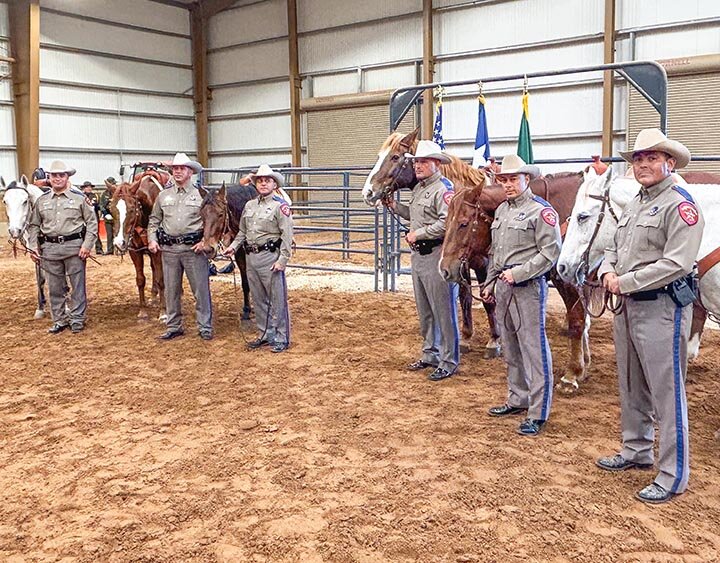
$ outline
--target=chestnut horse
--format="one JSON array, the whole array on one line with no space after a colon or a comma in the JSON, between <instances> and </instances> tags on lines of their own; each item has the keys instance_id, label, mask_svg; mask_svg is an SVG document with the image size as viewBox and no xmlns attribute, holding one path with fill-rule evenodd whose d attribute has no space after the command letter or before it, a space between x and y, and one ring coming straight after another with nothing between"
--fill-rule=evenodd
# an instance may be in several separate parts
<instances>
[{"instance_id":1,"label":"chestnut horse","mask_svg":"<svg viewBox=\"0 0 720 563\"><path fill-rule=\"evenodd\" d=\"M502 187L496 184L485 187L480 187L458 193L451 201L446 225L446 237L440 264L441 273L446 280L461 282L464 278L463 271L478 264L487 262L491 241L490 225L496 209L506 198ZM569 339L570 357L558 384L558 389L563 392L572 393L578 390L579 384L587 378L591 358L588 339L589 321L575 286L561 280L554 267L549 274L566 307L567 334ZM583 180L583 172L551 174L530 181L530 189L553 205L560 217L569 217L579 188ZM560 231L564 234L565 222Z\"/></svg>"},{"instance_id":2,"label":"chestnut horse","mask_svg":"<svg viewBox=\"0 0 720 563\"><path fill-rule=\"evenodd\" d=\"M161 254L148 252L148 238L147 229L152 208L163 186L155 173L149 171L131 183L122 183L114 190L109 207L113 218L113 226L114 244L123 256L127 250L135 268L140 308L138 315L139 320L149 319L145 295L146 277L144 271L144 256L149 255L152 274L151 300L158 299L160 304L159 320L164 321L167 317L165 309L163 271Z\"/></svg>"},{"instance_id":3,"label":"chestnut horse","mask_svg":"<svg viewBox=\"0 0 720 563\"><path fill-rule=\"evenodd\" d=\"M384 197L390 197L395 190L413 187L417 182L413 167L404 156L406 152L414 152L417 145L419 128L409 134L392 133L383 144L380 150L377 162L367 178L362 192L367 205L374 205ZM488 184L484 171L473 168L458 158L450 155L451 164L441 165L441 173L454 184L456 194L466 189L480 187ZM462 347L467 349L468 343L473 334L472 307L472 294L468 289L470 282L468 269L466 282L459 285L459 295L462 314ZM490 337L485 348L484 357L489 359L500 355L499 333L497 329L494 304L483 304L487 315L490 329ZM477 280L481 282L486 278L486 263L482 261L472 263Z\"/></svg>"}]
</instances>

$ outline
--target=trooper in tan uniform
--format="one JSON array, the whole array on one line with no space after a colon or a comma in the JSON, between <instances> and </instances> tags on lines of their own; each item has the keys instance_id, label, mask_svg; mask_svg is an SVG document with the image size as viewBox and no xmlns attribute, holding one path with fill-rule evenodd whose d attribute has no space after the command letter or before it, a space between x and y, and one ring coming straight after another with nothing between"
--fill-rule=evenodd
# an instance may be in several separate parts
<instances>
[{"instance_id":1,"label":"trooper in tan uniform","mask_svg":"<svg viewBox=\"0 0 720 563\"><path fill-rule=\"evenodd\" d=\"M434 382L454 375L459 363L459 331L457 319L457 284L446 282L438 272L449 202L454 194L452 183L441 175L440 164L448 164L450 159L435 142L420 140L414 155L406 153L405 158L412 159L418 183L413 189L408 206L396 201L384 202L410 223L410 229L405 238L412 250L411 268L416 305L420 322L420 329L423 340L422 357L409 365L408 370L415 371L431 367L436 369L427 377Z\"/></svg>"},{"instance_id":2,"label":"trooper in tan uniform","mask_svg":"<svg viewBox=\"0 0 720 563\"><path fill-rule=\"evenodd\" d=\"M271 352L284 352L290 344L290 322L285 274L285 269L291 255L293 235L293 225L290 208L287 201L274 192L283 182L283 177L267 165L262 165L250 178L260 195L246 204L240 220L238 234L224 253L229 256L233 255L240 246L244 245L247 258L247 269L251 297L253 301L259 337L247 345L251 350L266 345L271 345Z\"/></svg>"},{"instance_id":3,"label":"trooper in tan uniform","mask_svg":"<svg viewBox=\"0 0 720 563\"><path fill-rule=\"evenodd\" d=\"M53 161L48 172L51 190L39 197L31 215L28 227L29 248L35 253L30 255L47 274L51 312L54 323L48 332L55 335L69 327L74 334L82 331L85 325L87 308L86 283L86 263L98 235L98 225L95 210L83 193L72 186L69 179L76 171L60 161ZM69 279L70 287L69 298L66 284Z\"/></svg>"},{"instance_id":4,"label":"trooper in tan uniform","mask_svg":"<svg viewBox=\"0 0 720 563\"><path fill-rule=\"evenodd\" d=\"M527 165L516 155L508 155L503 160L500 172L496 174L497 181L502 184L508 199L498 207L491 227L492 241L488 282L481 296L488 301L496 300L504 357L507 363L508 395L506 404L489 409L490 416L503 416L522 413L527 409L527 418L520 424L518 431L521 435L536 436L549 418L552 400L553 382L551 353L545 330L547 283L545 276L554 265L560 253L561 239L557 213L545 200L533 194L529 187L530 180L541 174L537 166Z\"/></svg>"},{"instance_id":5,"label":"trooper in tan uniform","mask_svg":"<svg viewBox=\"0 0 720 563\"><path fill-rule=\"evenodd\" d=\"M202 248L203 224L200 212L203 197L191 181L193 174L201 171L200 164L189 159L185 153L177 153L171 165L174 185L160 192L152 209L148 227L149 251L155 253L162 247L162 258L166 308L168 316L166 332L158 337L164 341L184 335L181 305L183 271L187 277L196 302L196 320L200 337L205 341L213 338L212 309L209 282L209 261Z\"/></svg>"},{"instance_id":6,"label":"trooper in tan uniform","mask_svg":"<svg viewBox=\"0 0 720 563\"><path fill-rule=\"evenodd\" d=\"M632 165L635 178L642 186L639 193L626 207L620 219L613 246L607 249L599 273L607 290L614 294L624 296L624 311L614 319L614 333L618 370L621 408L622 450L616 455L599 459L596 465L605 470L651 469L653 465L654 423L659 427L659 447L658 472L654 482L636 493L636 498L647 503L663 503L686 490L689 476L689 441L685 380L687 364L687 347L692 315L691 304L695 298L693 269L702 238L704 220L691 195L673 181L671 173L674 168L684 168L690 160L689 150L678 142L670 140L658 129L646 129L639 133L632 151L620 153Z\"/></svg>"}]
</instances>

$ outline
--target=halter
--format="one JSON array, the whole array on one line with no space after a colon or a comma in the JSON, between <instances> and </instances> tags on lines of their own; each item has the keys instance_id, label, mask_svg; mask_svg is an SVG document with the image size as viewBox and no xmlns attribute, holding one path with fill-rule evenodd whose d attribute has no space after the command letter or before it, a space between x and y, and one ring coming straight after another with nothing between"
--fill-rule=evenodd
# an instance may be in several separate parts
<instances>
[{"instance_id":1,"label":"halter","mask_svg":"<svg viewBox=\"0 0 720 563\"><path fill-rule=\"evenodd\" d=\"M471 203L463 200L463 204L468 206L474 209L470 224L471 226L470 237L473 237L477 232L480 219L489 225L493 222L493 218L487 214L480 204L476 203ZM475 296L472 292L472 284L466 280L470 277L469 256L470 258L470 247L464 249L460 259L460 276L461 282L468 290L473 299L482 302L481 298Z\"/></svg>"}]
</instances>

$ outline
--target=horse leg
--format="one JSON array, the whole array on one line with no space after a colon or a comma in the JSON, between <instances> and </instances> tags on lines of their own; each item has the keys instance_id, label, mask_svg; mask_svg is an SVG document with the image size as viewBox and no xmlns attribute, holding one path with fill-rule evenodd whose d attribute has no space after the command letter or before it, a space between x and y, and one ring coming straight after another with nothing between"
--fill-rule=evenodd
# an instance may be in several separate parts
<instances>
[{"instance_id":1,"label":"horse leg","mask_svg":"<svg viewBox=\"0 0 720 563\"><path fill-rule=\"evenodd\" d=\"M469 275L466 279L467 284L463 283L459 284L459 298L462 317L462 325L460 347L461 352L466 353L470 350L470 341L473 334L472 303L473 300L471 292Z\"/></svg>"},{"instance_id":2,"label":"horse leg","mask_svg":"<svg viewBox=\"0 0 720 563\"><path fill-rule=\"evenodd\" d=\"M562 298L566 308L566 315L568 342L570 352L568 362L561 374L557 387L560 392L567 394L573 394L579 390L579 384L587 379L590 356L588 333L589 324L586 327L586 313L577 291L574 287L563 282L553 273L552 279L555 287Z\"/></svg>"},{"instance_id":3,"label":"horse leg","mask_svg":"<svg viewBox=\"0 0 720 563\"><path fill-rule=\"evenodd\" d=\"M483 359L492 359L502 356L502 348L495 310L496 312L496 303L482 303L485 310L488 321L490 336L486 344L483 354ZM474 270L477 281L481 286L487 278L487 271L485 266Z\"/></svg>"},{"instance_id":4,"label":"horse leg","mask_svg":"<svg viewBox=\"0 0 720 563\"><path fill-rule=\"evenodd\" d=\"M139 312L137 316L138 320L148 320L148 316L147 305L145 295L146 278L144 272L144 262L143 255L139 252L129 252L131 259L135 268L136 276L136 284L138 289L139 299Z\"/></svg>"},{"instance_id":5,"label":"horse leg","mask_svg":"<svg viewBox=\"0 0 720 563\"><path fill-rule=\"evenodd\" d=\"M249 320L251 312L250 299L250 289L247 274L247 270L246 257L244 249L238 249L235 255L236 263L240 272L243 295L243 309L242 320Z\"/></svg>"},{"instance_id":6,"label":"horse leg","mask_svg":"<svg viewBox=\"0 0 720 563\"><path fill-rule=\"evenodd\" d=\"M690 338L688 344L688 360L691 361L695 360L699 355L700 344L703 330L707 317L707 312L703 306L697 300L693 305L693 311Z\"/></svg>"},{"instance_id":7,"label":"horse leg","mask_svg":"<svg viewBox=\"0 0 720 563\"><path fill-rule=\"evenodd\" d=\"M160 313L158 319L164 323L167 319L167 315L165 303L164 284L164 276L162 264L162 256L160 252L150 255L151 263L153 266L154 285L156 285L159 298L160 308Z\"/></svg>"},{"instance_id":8,"label":"horse leg","mask_svg":"<svg viewBox=\"0 0 720 563\"><path fill-rule=\"evenodd\" d=\"M44 274L39 264L35 264L36 281L37 291L37 307L34 315L34 319L37 320L44 318L46 313L45 314L46 305L45 286L46 282Z\"/></svg>"}]
</instances>

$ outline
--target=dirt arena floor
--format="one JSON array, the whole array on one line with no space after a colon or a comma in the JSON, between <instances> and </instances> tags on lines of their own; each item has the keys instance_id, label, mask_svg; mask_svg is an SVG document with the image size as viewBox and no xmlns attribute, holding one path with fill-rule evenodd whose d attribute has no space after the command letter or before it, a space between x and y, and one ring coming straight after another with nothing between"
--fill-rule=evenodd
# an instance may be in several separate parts
<instances>
[{"instance_id":1,"label":"dirt arena floor","mask_svg":"<svg viewBox=\"0 0 720 563\"><path fill-rule=\"evenodd\" d=\"M285 354L245 350L238 324L232 284L212 282L217 338L207 343L195 336L191 303L186 299L188 335L164 344L155 339L163 327L156 321L138 323L132 264L114 257L101 257L102 266L89 264L90 321L84 334L47 335L49 320L33 321L34 291L30 259L13 259L3 240L0 261L2 387L0 401L0 561L92 562L269 561L650 562L720 561L720 445L713 436L720 423L720 332L708 332L701 358L691 366L688 387L692 453L690 490L672 503L652 508L633 500L633 493L652 480L653 473L605 474L594 467L594 459L618 449L619 415L610 320L597 321L592 330L594 357L590 380L576 397L556 396L551 422L536 440L516 435L517 420L488 418L487 408L504 400L505 384L502 360L483 361L480 351L488 332L478 316L475 350L464 356L460 374L439 384L403 369L418 353L417 321L411 296L297 288L298 271L290 271L293 347ZM561 311L554 306L548 323L557 369L566 360ZM251 327L244 326L245 339L254 336Z\"/></svg>"}]
</instances>

